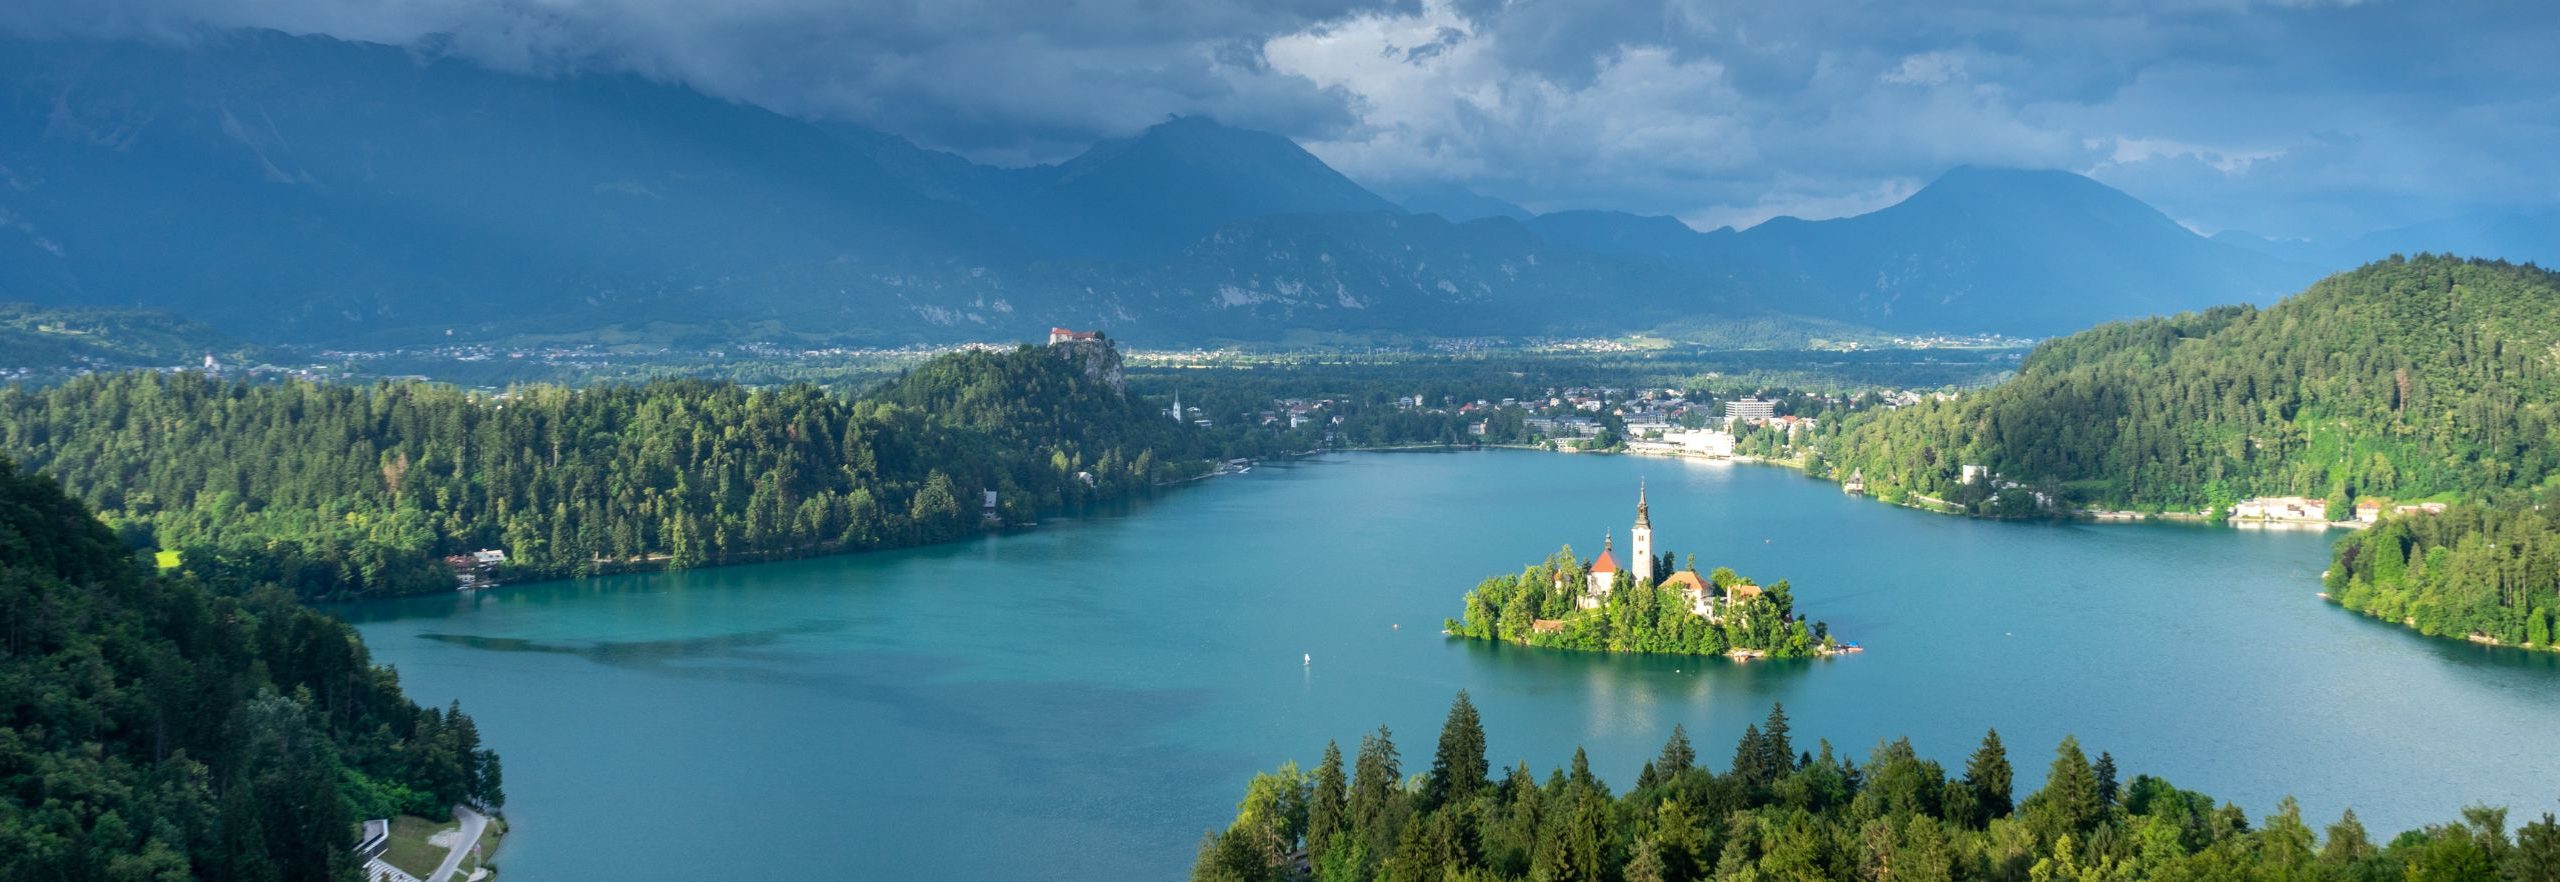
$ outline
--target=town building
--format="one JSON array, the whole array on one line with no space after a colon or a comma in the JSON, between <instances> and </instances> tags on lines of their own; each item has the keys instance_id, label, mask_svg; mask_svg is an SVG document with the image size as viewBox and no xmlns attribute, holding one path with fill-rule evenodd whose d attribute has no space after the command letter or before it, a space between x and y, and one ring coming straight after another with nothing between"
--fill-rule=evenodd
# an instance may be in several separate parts
<instances>
[{"instance_id":1,"label":"town building","mask_svg":"<svg viewBox=\"0 0 2560 882\"><path fill-rule=\"evenodd\" d=\"M1725 402L1725 415L1729 424L1748 424L1767 420L1775 416L1776 402L1755 397L1748 397L1731 401Z\"/></svg>"},{"instance_id":2,"label":"town building","mask_svg":"<svg viewBox=\"0 0 2560 882\"><path fill-rule=\"evenodd\" d=\"M1103 337L1100 331L1077 331L1062 327L1052 327L1049 332L1048 343L1053 344L1096 341Z\"/></svg>"}]
</instances>

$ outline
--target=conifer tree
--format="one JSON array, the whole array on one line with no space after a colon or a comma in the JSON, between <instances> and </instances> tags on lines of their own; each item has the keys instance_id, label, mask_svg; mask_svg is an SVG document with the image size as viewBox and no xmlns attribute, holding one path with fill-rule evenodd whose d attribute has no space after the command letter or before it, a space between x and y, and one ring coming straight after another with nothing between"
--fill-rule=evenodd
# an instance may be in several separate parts
<instances>
[{"instance_id":1,"label":"conifer tree","mask_svg":"<svg viewBox=\"0 0 2560 882\"><path fill-rule=\"evenodd\" d=\"M2095 770L2083 752L2075 736L2066 735L2058 746L2044 786L2028 800L2052 826L2055 833L2083 834L2096 825L2100 817L2101 806Z\"/></svg>"},{"instance_id":2,"label":"conifer tree","mask_svg":"<svg viewBox=\"0 0 2560 882\"><path fill-rule=\"evenodd\" d=\"M1329 740L1315 775L1310 803L1306 843L1311 859L1320 860L1347 822L1347 795L1342 756L1337 743Z\"/></svg>"},{"instance_id":3,"label":"conifer tree","mask_svg":"<svg viewBox=\"0 0 2560 882\"><path fill-rule=\"evenodd\" d=\"M1728 773L1748 783L1757 783L1761 758L1764 754L1762 743L1763 737L1757 724L1750 724L1737 743L1734 756Z\"/></svg>"},{"instance_id":4,"label":"conifer tree","mask_svg":"<svg viewBox=\"0 0 2560 882\"><path fill-rule=\"evenodd\" d=\"M2118 773L2117 766L2110 753L2102 751L2094 766L2100 817L2111 816L2118 802L2119 792L2117 777Z\"/></svg>"},{"instance_id":5,"label":"conifer tree","mask_svg":"<svg viewBox=\"0 0 2560 882\"><path fill-rule=\"evenodd\" d=\"M1972 792L1979 810L1986 819L2008 816L2013 809L2013 771L1996 729L1988 730L1980 746L1968 760L1964 782Z\"/></svg>"},{"instance_id":6,"label":"conifer tree","mask_svg":"<svg viewBox=\"0 0 2560 882\"><path fill-rule=\"evenodd\" d=\"M1654 766L1657 774L1666 777L1674 777L1695 767L1696 757L1683 725L1675 724L1671 734Z\"/></svg>"},{"instance_id":7,"label":"conifer tree","mask_svg":"<svg viewBox=\"0 0 2560 882\"><path fill-rule=\"evenodd\" d=\"M1790 741L1788 721L1781 703L1773 703L1771 711L1761 726L1762 757L1759 764L1759 772L1764 782L1771 782L1793 771L1799 764L1797 755Z\"/></svg>"},{"instance_id":8,"label":"conifer tree","mask_svg":"<svg viewBox=\"0 0 2560 882\"><path fill-rule=\"evenodd\" d=\"M1375 734L1364 736L1355 764L1349 802L1352 823L1369 855L1384 856L1397 840L1405 802L1399 787L1401 780L1400 759L1388 728L1382 725Z\"/></svg>"},{"instance_id":9,"label":"conifer tree","mask_svg":"<svg viewBox=\"0 0 2560 882\"><path fill-rule=\"evenodd\" d=\"M1461 689L1457 694L1448 713L1425 785L1421 807L1427 811L1453 802L1469 799L1486 786L1489 769L1484 732L1479 715L1467 692Z\"/></svg>"}]
</instances>

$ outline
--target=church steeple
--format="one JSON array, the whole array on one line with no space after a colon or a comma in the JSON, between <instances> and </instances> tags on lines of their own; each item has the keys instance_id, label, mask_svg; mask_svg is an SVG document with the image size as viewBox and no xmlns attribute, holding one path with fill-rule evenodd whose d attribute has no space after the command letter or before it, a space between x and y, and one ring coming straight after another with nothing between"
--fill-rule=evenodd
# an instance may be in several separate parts
<instances>
[{"instance_id":1,"label":"church steeple","mask_svg":"<svg viewBox=\"0 0 2560 882\"><path fill-rule=\"evenodd\" d=\"M1643 482L1640 477L1638 509L1636 519L1631 534L1632 568L1634 577L1640 585L1652 585L1656 577L1652 536L1653 530L1649 516L1649 507Z\"/></svg>"}]
</instances>

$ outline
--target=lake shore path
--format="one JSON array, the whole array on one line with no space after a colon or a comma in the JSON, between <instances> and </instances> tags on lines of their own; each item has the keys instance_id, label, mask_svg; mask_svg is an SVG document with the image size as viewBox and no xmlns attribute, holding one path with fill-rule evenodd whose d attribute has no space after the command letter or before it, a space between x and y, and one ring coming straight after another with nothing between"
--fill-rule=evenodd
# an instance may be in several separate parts
<instances>
[{"instance_id":1,"label":"lake shore path","mask_svg":"<svg viewBox=\"0 0 2560 882\"><path fill-rule=\"evenodd\" d=\"M479 840L488 822L488 817L468 806L456 804L454 810L457 820L461 822L460 834L446 856L434 872L425 878L424 882L450 882L467 853Z\"/></svg>"}]
</instances>

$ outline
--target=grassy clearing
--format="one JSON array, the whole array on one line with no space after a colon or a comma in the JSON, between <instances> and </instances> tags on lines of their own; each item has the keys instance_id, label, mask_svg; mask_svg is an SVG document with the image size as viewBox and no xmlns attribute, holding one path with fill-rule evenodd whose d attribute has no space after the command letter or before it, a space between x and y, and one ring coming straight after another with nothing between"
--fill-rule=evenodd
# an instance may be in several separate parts
<instances>
[{"instance_id":1,"label":"grassy clearing","mask_svg":"<svg viewBox=\"0 0 2560 882\"><path fill-rule=\"evenodd\" d=\"M429 844L430 838L440 831L458 830L459 824L450 821L440 822L420 817L404 815L392 819L389 846L381 857L386 863L422 879L434 871L447 853L447 849Z\"/></svg>"}]
</instances>

